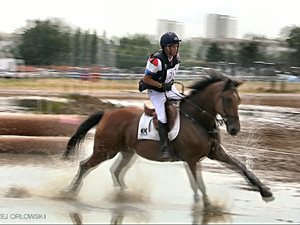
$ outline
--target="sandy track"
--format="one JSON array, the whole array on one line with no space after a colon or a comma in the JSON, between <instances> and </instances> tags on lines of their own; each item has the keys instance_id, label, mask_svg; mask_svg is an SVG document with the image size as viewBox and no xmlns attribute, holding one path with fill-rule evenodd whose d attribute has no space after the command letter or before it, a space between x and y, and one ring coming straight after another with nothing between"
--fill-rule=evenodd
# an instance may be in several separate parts
<instances>
[{"instance_id":1,"label":"sandy track","mask_svg":"<svg viewBox=\"0 0 300 225\"><path fill-rule=\"evenodd\" d=\"M9 89L1 90L0 91L0 96L16 96L20 95L43 96L58 96L66 94L76 94L87 95L99 98L122 99L129 99L144 100L148 99L147 94L143 92L143 93L137 92L139 91L125 90L78 90L78 92L70 91L63 91L59 90L54 92L53 91L37 90L31 90ZM279 106L284 107L300 108L300 94L287 94L261 93L257 94L251 93L239 93L242 100L242 104L259 105Z\"/></svg>"}]
</instances>

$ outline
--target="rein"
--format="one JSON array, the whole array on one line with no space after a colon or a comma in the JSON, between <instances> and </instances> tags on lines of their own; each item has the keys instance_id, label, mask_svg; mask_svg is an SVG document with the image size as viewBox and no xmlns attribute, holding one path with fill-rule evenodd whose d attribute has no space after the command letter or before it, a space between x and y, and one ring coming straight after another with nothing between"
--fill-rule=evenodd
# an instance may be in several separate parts
<instances>
[{"instance_id":1,"label":"rein","mask_svg":"<svg viewBox=\"0 0 300 225\"><path fill-rule=\"evenodd\" d=\"M227 117L225 118L222 117L222 119L218 119L216 118L212 115L206 111L204 110L200 107L192 102L172 91L175 95L177 95L180 99L185 101L201 112L204 116L208 116L215 120L216 121L218 126L221 126L228 120ZM191 121L196 121L193 117L186 113L179 107L179 110L183 113L185 117L190 118ZM184 95L183 92L182 95Z\"/></svg>"}]
</instances>

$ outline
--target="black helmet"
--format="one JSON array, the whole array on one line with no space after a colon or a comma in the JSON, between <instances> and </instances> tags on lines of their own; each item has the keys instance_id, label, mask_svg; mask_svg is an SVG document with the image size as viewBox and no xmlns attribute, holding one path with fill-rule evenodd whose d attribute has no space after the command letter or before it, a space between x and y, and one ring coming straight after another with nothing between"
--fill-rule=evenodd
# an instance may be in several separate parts
<instances>
[{"instance_id":1,"label":"black helmet","mask_svg":"<svg viewBox=\"0 0 300 225\"><path fill-rule=\"evenodd\" d=\"M167 46L181 42L181 41L178 37L174 32L168 32L166 33L161 36L160 43L161 48L165 47L166 46Z\"/></svg>"}]
</instances>

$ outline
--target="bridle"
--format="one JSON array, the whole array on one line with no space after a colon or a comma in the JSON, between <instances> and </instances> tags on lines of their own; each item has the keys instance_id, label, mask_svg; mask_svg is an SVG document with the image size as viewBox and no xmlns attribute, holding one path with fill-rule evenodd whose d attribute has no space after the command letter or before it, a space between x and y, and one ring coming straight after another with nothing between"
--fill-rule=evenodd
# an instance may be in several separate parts
<instances>
[{"instance_id":1,"label":"bridle","mask_svg":"<svg viewBox=\"0 0 300 225\"><path fill-rule=\"evenodd\" d=\"M225 125L231 117L232 118L238 120L239 120L239 115L235 116L231 115L228 115L228 114L225 109L226 109L225 104L226 106L226 101L224 96L222 93L221 96L220 95L222 102L222 106L224 114L225 115L223 115L219 113L222 118L223 122L224 120Z\"/></svg>"},{"instance_id":2,"label":"bridle","mask_svg":"<svg viewBox=\"0 0 300 225\"><path fill-rule=\"evenodd\" d=\"M226 101L224 96L221 92L220 98L221 97L222 102L222 106L224 114L223 115L219 113L218 113L221 117L223 119L219 119L214 116L197 105L185 98L172 91L173 93L179 97L180 97L181 100L179 101L185 101L199 111L205 116L207 116L215 120L217 125L220 126L221 126L225 123L226 124L230 118L239 119L239 116L228 115L225 110L225 101ZM187 113L185 112L179 107L180 110L183 115L188 118L192 121L198 121L195 119ZM182 83L178 82L174 82L172 83L177 83L181 84L184 87ZM181 94L185 96L182 92Z\"/></svg>"}]
</instances>

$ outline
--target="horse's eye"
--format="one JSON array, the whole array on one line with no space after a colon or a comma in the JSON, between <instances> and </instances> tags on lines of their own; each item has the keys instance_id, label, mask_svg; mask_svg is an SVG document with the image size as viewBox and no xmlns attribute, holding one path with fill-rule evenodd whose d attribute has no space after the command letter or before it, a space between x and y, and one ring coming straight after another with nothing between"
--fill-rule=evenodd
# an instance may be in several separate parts
<instances>
[{"instance_id":1,"label":"horse's eye","mask_svg":"<svg viewBox=\"0 0 300 225\"><path fill-rule=\"evenodd\" d=\"M225 100L227 104L231 104L232 103L232 99L230 98L225 98Z\"/></svg>"}]
</instances>

